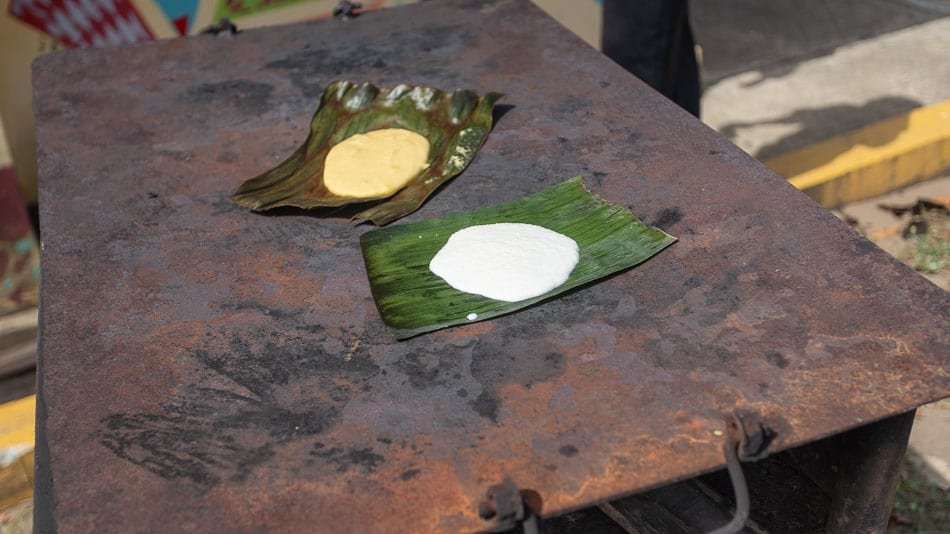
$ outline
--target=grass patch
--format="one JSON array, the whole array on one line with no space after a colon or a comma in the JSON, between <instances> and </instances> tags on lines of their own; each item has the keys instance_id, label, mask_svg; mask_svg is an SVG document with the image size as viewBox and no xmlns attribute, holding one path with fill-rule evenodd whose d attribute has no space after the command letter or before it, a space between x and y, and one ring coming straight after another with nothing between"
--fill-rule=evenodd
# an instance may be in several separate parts
<instances>
[{"instance_id":1,"label":"grass patch","mask_svg":"<svg viewBox=\"0 0 950 534\"><path fill-rule=\"evenodd\" d=\"M918 271L926 273L934 274L946 269L950 268L950 239L930 234L916 236L917 241L915 249L913 253L913 266Z\"/></svg>"},{"instance_id":2,"label":"grass patch","mask_svg":"<svg viewBox=\"0 0 950 534\"><path fill-rule=\"evenodd\" d=\"M928 482L918 465L907 456L901 466L901 480L898 487L892 510L888 534L931 534L950 533L950 492L944 491Z\"/></svg>"}]
</instances>

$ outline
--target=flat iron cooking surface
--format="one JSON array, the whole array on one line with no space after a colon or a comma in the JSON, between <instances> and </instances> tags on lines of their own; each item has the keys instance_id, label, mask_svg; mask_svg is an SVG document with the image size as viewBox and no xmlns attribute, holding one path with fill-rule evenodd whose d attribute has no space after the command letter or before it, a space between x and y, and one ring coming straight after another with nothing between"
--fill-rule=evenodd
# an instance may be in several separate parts
<instances>
[{"instance_id":1,"label":"flat iron cooking surface","mask_svg":"<svg viewBox=\"0 0 950 534\"><path fill-rule=\"evenodd\" d=\"M340 20L242 32L232 37L203 36L123 48L78 50L44 56L35 67L44 269L37 444L37 525L65 531L162 529L167 525L194 531L456 531L492 528L477 512L489 488L509 478L547 516L722 467L721 432L735 408L756 412L778 433L772 449L785 449L950 395L947 295L882 252L765 168L558 26L527 1L431 1ZM418 220L508 201L582 174L593 192L679 237L679 242L637 269L507 317L396 342L386 331L372 302L357 239L368 227L351 225L345 212L254 214L228 199L240 182L286 158L302 141L323 86L337 79L505 92L504 110L475 162L406 220Z\"/></svg>"}]
</instances>

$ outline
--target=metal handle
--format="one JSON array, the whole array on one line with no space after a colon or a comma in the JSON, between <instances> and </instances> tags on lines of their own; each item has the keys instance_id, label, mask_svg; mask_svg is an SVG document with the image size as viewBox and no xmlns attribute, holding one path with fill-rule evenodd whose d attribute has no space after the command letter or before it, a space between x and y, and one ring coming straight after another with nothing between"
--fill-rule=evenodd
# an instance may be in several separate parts
<instances>
[{"instance_id":1,"label":"metal handle","mask_svg":"<svg viewBox=\"0 0 950 534\"><path fill-rule=\"evenodd\" d=\"M732 415L723 445L727 469L735 495L736 507L735 515L729 523L706 534L734 534L743 528L750 515L750 503L747 485L741 467L741 461L755 461L768 456L768 447L776 435L775 431L765 424L760 413L753 411L735 410Z\"/></svg>"},{"instance_id":2,"label":"metal handle","mask_svg":"<svg viewBox=\"0 0 950 534\"><path fill-rule=\"evenodd\" d=\"M749 517L750 511L750 504L747 485L742 470L738 455L738 451L742 441L738 427L731 427L731 431L727 433L723 448L726 458L726 466L734 492L736 504L736 511L732 521L706 534L734 534L740 531L744 526Z\"/></svg>"}]
</instances>

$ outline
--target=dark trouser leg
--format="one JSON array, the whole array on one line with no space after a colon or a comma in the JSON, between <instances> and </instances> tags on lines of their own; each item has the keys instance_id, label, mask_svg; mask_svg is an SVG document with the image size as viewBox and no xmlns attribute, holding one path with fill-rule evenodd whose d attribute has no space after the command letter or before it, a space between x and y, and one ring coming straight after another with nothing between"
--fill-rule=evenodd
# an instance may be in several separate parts
<instances>
[{"instance_id":1,"label":"dark trouser leg","mask_svg":"<svg viewBox=\"0 0 950 534\"><path fill-rule=\"evenodd\" d=\"M699 72L694 50L694 41L689 21L687 0L603 0L603 31L602 44L603 52L611 59L694 115L699 116Z\"/></svg>"}]
</instances>

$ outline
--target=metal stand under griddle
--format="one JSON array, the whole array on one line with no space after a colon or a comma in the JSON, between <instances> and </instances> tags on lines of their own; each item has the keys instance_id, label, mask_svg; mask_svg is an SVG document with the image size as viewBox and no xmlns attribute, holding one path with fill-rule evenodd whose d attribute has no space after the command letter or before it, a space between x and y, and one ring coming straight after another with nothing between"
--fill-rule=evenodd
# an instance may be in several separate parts
<instances>
[{"instance_id":1,"label":"metal stand under griddle","mask_svg":"<svg viewBox=\"0 0 950 534\"><path fill-rule=\"evenodd\" d=\"M889 520L889 514L899 480L899 467L904 455L914 415L912 411L799 447L781 452L757 462L742 464L749 495L751 513L744 533L767 532L775 534L801 532L858 533L876 533L885 531ZM732 484L725 472L718 472L614 501L611 506L622 513L632 532L665 532L700 533L709 532L727 523L735 509ZM551 532L579 532L567 523L590 525L598 519L561 518L552 519L545 527ZM582 513L594 516L593 509Z\"/></svg>"},{"instance_id":2,"label":"metal stand under griddle","mask_svg":"<svg viewBox=\"0 0 950 534\"><path fill-rule=\"evenodd\" d=\"M74 50L42 56L34 66L43 265L38 372L35 517L36 531L451 532L501 530L528 518L543 530L550 520L606 502L632 518L638 503L673 522L676 482L693 480L686 495L711 499L722 512L702 529L730 520L732 487L720 471L734 413L744 416L748 445L761 427L773 435L735 452L743 461L753 521L779 533L795 519L841 532L874 531L885 521L912 412L918 406L950 395L950 296L880 250L749 156L622 70L524 0L444 0L277 28L241 31L226 39L207 35L119 48ZM228 199L240 182L284 160L303 142L323 87L336 79L505 93L486 143L469 167L400 224L505 202L582 174L593 193L622 205L680 240L643 265L515 314L396 342L381 322L369 291L357 238L369 228L350 223L347 211L251 213Z\"/></svg>"}]
</instances>

